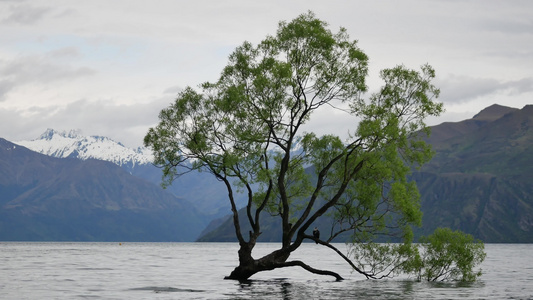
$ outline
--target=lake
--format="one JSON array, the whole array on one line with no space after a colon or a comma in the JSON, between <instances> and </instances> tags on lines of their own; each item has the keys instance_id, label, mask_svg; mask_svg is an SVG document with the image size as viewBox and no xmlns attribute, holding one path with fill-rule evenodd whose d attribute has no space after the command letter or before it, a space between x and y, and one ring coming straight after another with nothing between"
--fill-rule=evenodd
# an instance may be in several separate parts
<instances>
[{"instance_id":1,"label":"lake","mask_svg":"<svg viewBox=\"0 0 533 300\"><path fill-rule=\"evenodd\" d=\"M483 274L479 281L470 284L417 282L405 279L367 280L362 276L351 272L350 267L331 250L316 244L305 244L290 258L300 259L314 267L332 270L341 274L346 280L337 283L333 277L315 275L296 267L255 274L247 284L222 279L236 267L238 245L233 243L73 243L0 242L0 299L257 299L480 299L533 299L533 244L486 244L487 257L482 265ZM270 252L278 246L274 243L259 243L256 248L255 257ZM346 249L346 245L338 244L339 249Z\"/></svg>"}]
</instances>

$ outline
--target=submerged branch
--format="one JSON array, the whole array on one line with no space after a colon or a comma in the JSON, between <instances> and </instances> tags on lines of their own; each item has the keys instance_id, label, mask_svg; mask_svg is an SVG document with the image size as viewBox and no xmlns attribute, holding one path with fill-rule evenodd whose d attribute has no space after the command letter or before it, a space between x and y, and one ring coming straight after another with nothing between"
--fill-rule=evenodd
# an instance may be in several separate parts
<instances>
[{"instance_id":1,"label":"submerged branch","mask_svg":"<svg viewBox=\"0 0 533 300\"><path fill-rule=\"evenodd\" d=\"M316 269L308 265L301 261L291 261L282 263L276 265L276 268L290 267L295 266L299 266L308 271L315 274L332 276L335 277L337 281L342 281L344 278L338 274L332 271Z\"/></svg>"},{"instance_id":2,"label":"submerged branch","mask_svg":"<svg viewBox=\"0 0 533 300\"><path fill-rule=\"evenodd\" d=\"M359 273L363 275L368 279L370 278L375 279L375 276L364 271L360 269L345 255L339 250L335 247L329 243L308 235L305 235L304 238L307 238L312 240L319 244L323 245L333 250L340 256L355 270Z\"/></svg>"}]
</instances>

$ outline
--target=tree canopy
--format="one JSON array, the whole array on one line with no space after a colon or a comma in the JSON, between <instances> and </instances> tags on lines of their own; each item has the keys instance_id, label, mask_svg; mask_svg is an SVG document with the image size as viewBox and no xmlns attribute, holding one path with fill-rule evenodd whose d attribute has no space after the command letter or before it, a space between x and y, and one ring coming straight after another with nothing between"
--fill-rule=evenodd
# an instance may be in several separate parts
<instances>
[{"instance_id":1,"label":"tree canopy","mask_svg":"<svg viewBox=\"0 0 533 300\"><path fill-rule=\"evenodd\" d=\"M227 278L246 279L260 271L297 265L313 272L343 278L334 272L315 269L301 261L289 261L289 256L307 238L334 250L350 263L349 259L329 243L341 233L350 232L355 242L370 242L383 235L399 237L408 242L412 239L411 226L421 223L419 196L415 183L407 180L412 168L423 164L431 158L432 150L422 139L428 131L424 119L442 113L442 104L436 101L440 91L431 83L436 73L430 65L424 65L417 71L401 65L380 71L383 87L367 96L368 57L349 36L344 27L333 33L324 21L319 20L311 11L289 22L280 22L277 32L256 45L246 42L235 49L217 81L204 83L196 88L188 87L178 94L176 101L159 114L160 123L146 134L144 143L154 151L155 164L162 167L164 184L169 184L178 177L194 170L209 172L225 185L232 211L236 237L240 244L239 265ZM303 129L317 111L332 107L359 120L346 130L348 138L333 134L319 135ZM253 258L252 250L261 231L261 212L268 212L282 223L281 248L259 259ZM246 219L252 229L247 234L242 232L235 195L238 190L247 194ZM310 233L316 221L324 216L334 221L318 239ZM366 277L374 276L351 264Z\"/></svg>"}]
</instances>

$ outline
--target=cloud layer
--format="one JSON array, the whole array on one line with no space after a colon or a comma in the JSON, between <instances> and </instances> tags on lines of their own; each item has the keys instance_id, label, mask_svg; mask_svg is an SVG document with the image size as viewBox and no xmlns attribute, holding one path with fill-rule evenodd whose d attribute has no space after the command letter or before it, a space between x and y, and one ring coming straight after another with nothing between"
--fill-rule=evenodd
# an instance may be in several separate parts
<instances>
[{"instance_id":1,"label":"cloud layer","mask_svg":"<svg viewBox=\"0 0 533 300\"><path fill-rule=\"evenodd\" d=\"M343 25L370 57L371 76L369 80L370 90L376 90L380 83L377 75L380 69L401 64L414 68L429 62L437 71L436 85L441 88L441 98L448 112L431 123L454 121L472 116L482 109L494 103L520 108L533 100L533 1L423 1L419 0L397 1L321 1L315 0L277 1L172 1L168 0L148 1L133 0L103 1L37 0L33 1L0 1L0 129L0 136L13 141L36 138L47 128L62 130L80 129L86 134L106 135L130 146L139 146L148 128L156 124L158 112L170 103L177 92L187 85L195 86L203 82L216 80L232 50L245 40L256 43L269 34L274 34L279 21L291 19L308 10L314 11L318 17L330 23L332 31ZM320 114L314 123L320 131L329 126L335 130L340 126L331 126L331 119L340 120L347 131L353 127L353 120L336 116L332 113Z\"/></svg>"}]
</instances>

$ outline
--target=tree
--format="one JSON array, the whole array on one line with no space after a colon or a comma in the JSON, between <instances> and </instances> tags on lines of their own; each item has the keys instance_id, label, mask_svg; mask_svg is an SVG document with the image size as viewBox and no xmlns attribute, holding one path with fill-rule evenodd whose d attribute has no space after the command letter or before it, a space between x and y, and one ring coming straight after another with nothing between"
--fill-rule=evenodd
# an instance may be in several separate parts
<instances>
[{"instance_id":1,"label":"tree","mask_svg":"<svg viewBox=\"0 0 533 300\"><path fill-rule=\"evenodd\" d=\"M481 270L474 270L476 266L482 263L486 256L483 242L474 239L471 235L458 231L453 231L448 228L437 228L432 235L420 237L420 244L396 244L356 243L352 244L351 253L356 267L368 274L373 274L373 278L390 277L401 274L414 275L418 281L424 280L429 281L440 281L455 280L472 282L482 275Z\"/></svg>"},{"instance_id":2,"label":"tree","mask_svg":"<svg viewBox=\"0 0 533 300\"><path fill-rule=\"evenodd\" d=\"M474 240L473 236L457 231L453 231L448 228L437 228L434 233L426 237L420 238L422 254L417 251L415 255L410 257L406 262L405 271L416 275L418 280L437 281L451 280L470 281L475 281L481 274L481 270L474 271L474 268L482 262L486 256L484 252L484 244L478 240Z\"/></svg>"},{"instance_id":3,"label":"tree","mask_svg":"<svg viewBox=\"0 0 533 300\"><path fill-rule=\"evenodd\" d=\"M246 41L232 53L217 82L201 84L197 90L187 86L178 96L174 103L161 111L159 124L147 133L143 143L154 151L156 165L162 167L164 184L170 184L175 178L194 170L209 172L225 185L232 211L236 237L239 242L239 265L225 278L243 280L258 272L292 266L299 266L314 273L334 276L338 280L343 279L339 274L325 270L318 270L301 261L288 260L290 256L307 238L330 248L368 278L375 276L359 269L330 242L341 233L350 232L358 242L370 241L381 235L402 237L408 243L412 238L411 225L421 224L419 196L415 183L406 180L410 170L428 161L432 154L430 147L421 139L427 130L424 118L442 113L442 104L434 101L440 92L431 82L436 73L429 65L424 65L419 72L399 66L381 71L384 86L365 100L363 96L367 89L368 57L348 35L343 27L335 34L310 11L290 22L281 22L275 36L268 36L256 46ZM332 134L320 136L303 130L314 113L327 107L333 107L359 119L346 140ZM252 256L252 251L261 232L261 212L267 212L280 219L282 227L280 248L265 256L257 259ZM239 212L234 200L236 190L247 194L246 220L252 228L247 235L241 231ZM318 238L311 235L314 222L326 216L334 220L329 233Z\"/></svg>"}]
</instances>

